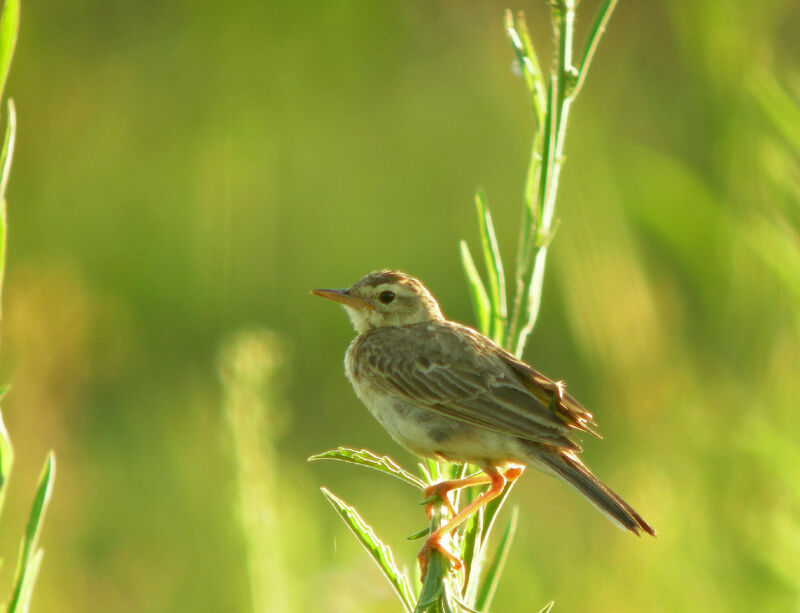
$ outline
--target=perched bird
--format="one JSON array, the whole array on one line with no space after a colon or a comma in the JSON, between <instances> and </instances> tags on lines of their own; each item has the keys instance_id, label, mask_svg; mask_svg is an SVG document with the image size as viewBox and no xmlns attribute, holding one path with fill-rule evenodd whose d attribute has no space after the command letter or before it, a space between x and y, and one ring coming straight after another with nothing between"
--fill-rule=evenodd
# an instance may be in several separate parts
<instances>
[{"instance_id":1,"label":"perched bird","mask_svg":"<svg viewBox=\"0 0 800 613\"><path fill-rule=\"evenodd\" d=\"M438 494L450 507L447 492L464 487L488 484L489 488L466 507L452 516L447 523L430 534L418 557L424 575L432 548L439 551L458 567L460 561L443 546L440 540L465 520L469 515L501 493L507 481L517 478L528 465L565 480L619 527L638 535L643 531L655 536L655 530L628 504L595 476L577 456L582 448L570 438L573 430L595 434L593 416L565 391L563 383L547 378L472 328L446 319L433 295L419 280L399 271L383 270L368 274L346 290L316 289L314 294L343 304L358 334L350 344L345 355L345 372L359 398L398 443L418 456L477 465L486 475L438 483L425 490L426 498Z\"/></svg>"}]
</instances>

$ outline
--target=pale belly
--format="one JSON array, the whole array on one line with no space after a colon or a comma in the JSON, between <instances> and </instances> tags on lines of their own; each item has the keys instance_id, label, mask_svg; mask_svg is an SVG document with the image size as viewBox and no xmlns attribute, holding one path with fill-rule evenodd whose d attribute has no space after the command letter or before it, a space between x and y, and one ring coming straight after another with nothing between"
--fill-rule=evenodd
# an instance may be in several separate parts
<instances>
[{"instance_id":1,"label":"pale belly","mask_svg":"<svg viewBox=\"0 0 800 613\"><path fill-rule=\"evenodd\" d=\"M372 414L401 446L420 456L481 465L490 464L500 466L525 463L523 447L516 437L496 432L444 416L429 409L419 407L393 396L370 390L366 385L353 385L356 393Z\"/></svg>"}]
</instances>

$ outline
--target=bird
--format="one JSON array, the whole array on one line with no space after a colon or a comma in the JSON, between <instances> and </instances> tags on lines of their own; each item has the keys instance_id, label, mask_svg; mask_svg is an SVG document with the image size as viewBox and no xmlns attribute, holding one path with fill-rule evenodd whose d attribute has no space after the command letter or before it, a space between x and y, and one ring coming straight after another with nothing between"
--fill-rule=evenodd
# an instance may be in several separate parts
<instances>
[{"instance_id":1,"label":"bird","mask_svg":"<svg viewBox=\"0 0 800 613\"><path fill-rule=\"evenodd\" d=\"M360 400L397 443L412 453L425 458L476 465L483 471L475 476L436 483L425 490L426 501L440 497L450 511L450 520L429 534L417 558L424 578L432 550L440 551L457 569L462 563L442 542L443 538L504 490L505 484L518 478L526 467L533 467L567 482L622 530L656 536L656 532L627 502L597 478L578 456L582 450L572 435L581 432L599 436L593 416L566 391L563 382L548 378L474 329L445 318L436 299L420 280L401 271L384 269L369 273L346 289L314 289L312 294L343 304L357 334L345 353L345 373ZM489 488L458 512L451 505L447 493L456 489L489 484Z\"/></svg>"}]
</instances>

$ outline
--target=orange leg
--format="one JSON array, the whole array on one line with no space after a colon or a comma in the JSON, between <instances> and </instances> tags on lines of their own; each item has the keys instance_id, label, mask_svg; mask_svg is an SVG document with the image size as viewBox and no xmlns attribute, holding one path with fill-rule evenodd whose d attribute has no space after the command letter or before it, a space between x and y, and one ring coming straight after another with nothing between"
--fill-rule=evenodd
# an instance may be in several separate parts
<instances>
[{"instance_id":1,"label":"orange leg","mask_svg":"<svg viewBox=\"0 0 800 613\"><path fill-rule=\"evenodd\" d=\"M468 478L443 481L432 485L426 488L424 492L425 499L427 500L434 496L440 497L450 512L454 517L457 513L450 500L448 495L451 491L467 487L485 485L490 483L488 476L482 473ZM432 511L435 503L428 503L425 508L429 519L432 517Z\"/></svg>"},{"instance_id":2,"label":"orange leg","mask_svg":"<svg viewBox=\"0 0 800 613\"><path fill-rule=\"evenodd\" d=\"M525 468L519 467L510 468L503 473L493 466L489 465L482 468L485 474L462 479L442 482L429 487L425 491L426 496L435 493L441 496L453 514L452 519L429 535L418 556L423 581L426 573L431 550L435 549L441 553L452 563L455 568L460 568L462 562L441 544L441 539L461 524L473 513L499 495L502 491L507 481L513 481L521 475ZM455 489L484 484L489 484L490 488L457 513L448 500L447 493Z\"/></svg>"},{"instance_id":3,"label":"orange leg","mask_svg":"<svg viewBox=\"0 0 800 613\"><path fill-rule=\"evenodd\" d=\"M462 488L479 486L491 484L491 480L486 473L483 473L462 479L456 479L439 482L428 487L424 490L424 495L426 500L435 495L441 498L453 517L458 513L453 506L448 496L449 492ZM525 468L521 467L512 467L505 471L504 476L507 481L513 481L521 475ZM431 519L434 503L428 503L425 508L428 516Z\"/></svg>"}]
</instances>

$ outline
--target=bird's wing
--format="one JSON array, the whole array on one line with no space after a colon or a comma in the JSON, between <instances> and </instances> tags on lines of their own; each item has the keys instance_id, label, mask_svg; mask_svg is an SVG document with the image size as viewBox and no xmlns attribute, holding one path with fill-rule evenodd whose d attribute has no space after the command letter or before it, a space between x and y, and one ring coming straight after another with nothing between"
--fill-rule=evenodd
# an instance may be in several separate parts
<instances>
[{"instance_id":1,"label":"bird's wing","mask_svg":"<svg viewBox=\"0 0 800 613\"><path fill-rule=\"evenodd\" d=\"M567 436L574 426L551 401L559 385L537 373L538 379L533 379L526 373L520 374L509 360L516 360L474 330L456 324L438 322L434 324L420 324L420 329L382 328L365 335L357 348L357 377L372 386L454 419L499 432L576 451L581 448Z\"/></svg>"},{"instance_id":2,"label":"bird's wing","mask_svg":"<svg viewBox=\"0 0 800 613\"><path fill-rule=\"evenodd\" d=\"M501 350L501 357L528 391L542 403L547 403L566 424L569 428L589 433L597 437L602 438L592 427L597 425L591 413L587 410L573 397L565 391L565 385L559 381L554 381L534 369L511 354ZM554 402L554 395L558 396L558 400Z\"/></svg>"}]
</instances>

